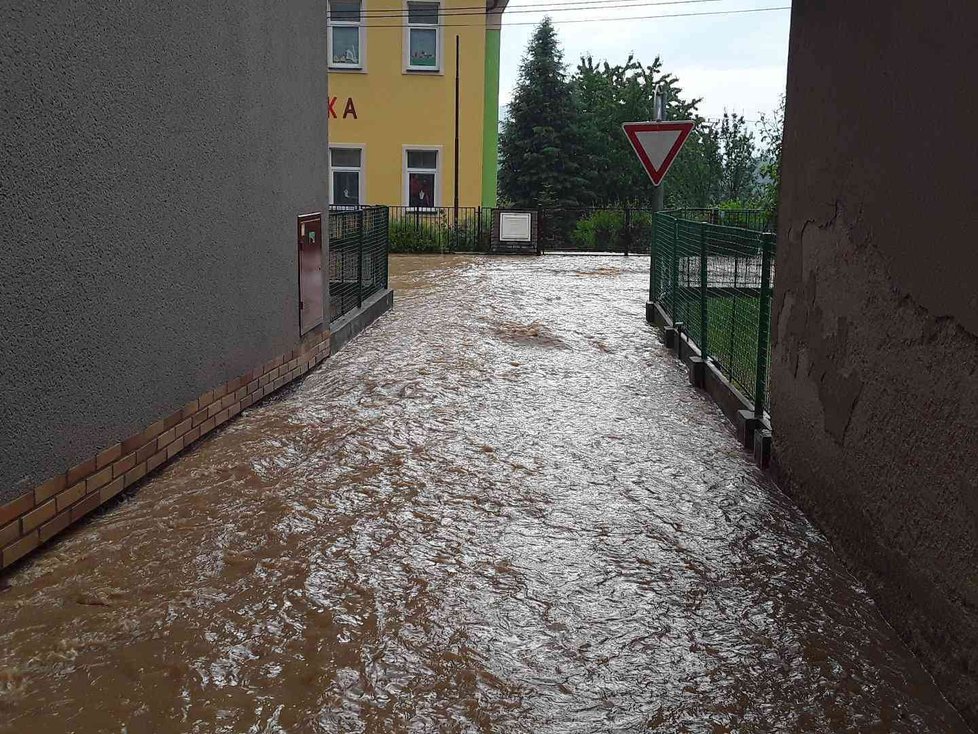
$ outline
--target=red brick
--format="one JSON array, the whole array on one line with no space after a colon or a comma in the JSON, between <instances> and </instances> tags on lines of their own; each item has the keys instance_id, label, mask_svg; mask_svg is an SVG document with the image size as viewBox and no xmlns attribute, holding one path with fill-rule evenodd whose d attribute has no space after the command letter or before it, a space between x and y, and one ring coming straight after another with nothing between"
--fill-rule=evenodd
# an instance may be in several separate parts
<instances>
[{"instance_id":1,"label":"red brick","mask_svg":"<svg viewBox=\"0 0 978 734\"><path fill-rule=\"evenodd\" d=\"M39 536L39 540L42 544L65 529L71 523L71 512L67 510L57 515L51 520L41 525L38 532Z\"/></svg>"},{"instance_id":2,"label":"red brick","mask_svg":"<svg viewBox=\"0 0 978 734\"><path fill-rule=\"evenodd\" d=\"M222 410L223 410L229 407L235 402L235 398L233 393L227 395L221 400L220 405Z\"/></svg>"},{"instance_id":3,"label":"red brick","mask_svg":"<svg viewBox=\"0 0 978 734\"><path fill-rule=\"evenodd\" d=\"M222 401L218 400L211 404L208 408L208 418L212 417L216 415L221 412L222 408Z\"/></svg>"},{"instance_id":4,"label":"red brick","mask_svg":"<svg viewBox=\"0 0 978 734\"><path fill-rule=\"evenodd\" d=\"M170 428L160 435L157 439L157 446L158 450L164 449L168 444L172 442L175 436L175 432L174 428Z\"/></svg>"},{"instance_id":5,"label":"red brick","mask_svg":"<svg viewBox=\"0 0 978 734\"><path fill-rule=\"evenodd\" d=\"M34 549L39 545L38 535L35 531L3 549L1 566L5 567L10 565L17 560L21 558Z\"/></svg>"},{"instance_id":6,"label":"red brick","mask_svg":"<svg viewBox=\"0 0 978 734\"><path fill-rule=\"evenodd\" d=\"M136 454L136 460L137 464L143 463L152 455L157 451L157 442L155 439L140 448L140 449Z\"/></svg>"},{"instance_id":7,"label":"red brick","mask_svg":"<svg viewBox=\"0 0 978 734\"><path fill-rule=\"evenodd\" d=\"M43 502L61 491L66 487L66 475L63 474L48 480L34 489L34 499L35 503Z\"/></svg>"},{"instance_id":8,"label":"red brick","mask_svg":"<svg viewBox=\"0 0 978 734\"><path fill-rule=\"evenodd\" d=\"M106 467L106 468L89 478L86 482L86 493L90 493L100 488L111 481L113 477L112 467Z\"/></svg>"},{"instance_id":9,"label":"red brick","mask_svg":"<svg viewBox=\"0 0 978 734\"><path fill-rule=\"evenodd\" d=\"M101 502L99 493L94 493L87 496L80 502L71 507L71 522L75 522L91 512L99 506Z\"/></svg>"},{"instance_id":10,"label":"red brick","mask_svg":"<svg viewBox=\"0 0 978 734\"><path fill-rule=\"evenodd\" d=\"M122 449L121 442L104 450L98 454L96 462L96 468L101 469L107 466L122 455Z\"/></svg>"},{"instance_id":11,"label":"red brick","mask_svg":"<svg viewBox=\"0 0 978 734\"><path fill-rule=\"evenodd\" d=\"M207 408L200 410L193 415L192 419L194 427L200 425L208 416L208 409Z\"/></svg>"},{"instance_id":12,"label":"red brick","mask_svg":"<svg viewBox=\"0 0 978 734\"><path fill-rule=\"evenodd\" d=\"M0 529L0 548L10 544L19 538L21 534L19 522L14 521L1 528Z\"/></svg>"},{"instance_id":13,"label":"red brick","mask_svg":"<svg viewBox=\"0 0 978 734\"><path fill-rule=\"evenodd\" d=\"M258 389L260 385L258 380L252 380L246 387L247 393L250 394L254 392Z\"/></svg>"},{"instance_id":14,"label":"red brick","mask_svg":"<svg viewBox=\"0 0 978 734\"><path fill-rule=\"evenodd\" d=\"M167 460L167 452L164 448L148 459L146 463L146 472L151 472Z\"/></svg>"},{"instance_id":15,"label":"red brick","mask_svg":"<svg viewBox=\"0 0 978 734\"><path fill-rule=\"evenodd\" d=\"M21 518L21 533L25 534L34 529L54 516L56 509L56 504L55 500L50 500L32 511Z\"/></svg>"},{"instance_id":16,"label":"red brick","mask_svg":"<svg viewBox=\"0 0 978 734\"><path fill-rule=\"evenodd\" d=\"M240 387L234 394L235 402L238 402L248 394L248 390L247 387Z\"/></svg>"},{"instance_id":17,"label":"red brick","mask_svg":"<svg viewBox=\"0 0 978 734\"><path fill-rule=\"evenodd\" d=\"M218 413L215 417L215 425L221 425L229 419L230 415L230 409L225 409Z\"/></svg>"},{"instance_id":18,"label":"red brick","mask_svg":"<svg viewBox=\"0 0 978 734\"><path fill-rule=\"evenodd\" d=\"M94 457L77 465L68 471L66 475L66 484L70 486L94 472L97 467L97 461Z\"/></svg>"},{"instance_id":19,"label":"red brick","mask_svg":"<svg viewBox=\"0 0 978 734\"><path fill-rule=\"evenodd\" d=\"M261 387L268 383L270 380L270 375L268 374L264 374L259 380L259 387Z\"/></svg>"},{"instance_id":20,"label":"red brick","mask_svg":"<svg viewBox=\"0 0 978 734\"><path fill-rule=\"evenodd\" d=\"M34 492L29 492L0 507L0 526L19 517L32 509L35 505L34 496Z\"/></svg>"},{"instance_id":21,"label":"red brick","mask_svg":"<svg viewBox=\"0 0 978 734\"><path fill-rule=\"evenodd\" d=\"M174 427L174 437L178 438L182 436L189 431L192 427L192 419L188 418Z\"/></svg>"},{"instance_id":22,"label":"red brick","mask_svg":"<svg viewBox=\"0 0 978 734\"><path fill-rule=\"evenodd\" d=\"M210 417L200 425L200 435L202 436L207 433L214 429L216 423L214 418Z\"/></svg>"},{"instance_id":23,"label":"red brick","mask_svg":"<svg viewBox=\"0 0 978 734\"><path fill-rule=\"evenodd\" d=\"M182 409L168 416L164 420L164 431L168 430L173 427L182 420Z\"/></svg>"},{"instance_id":24,"label":"red brick","mask_svg":"<svg viewBox=\"0 0 978 734\"><path fill-rule=\"evenodd\" d=\"M143 432L147 443L165 430L164 421L160 420L153 424Z\"/></svg>"},{"instance_id":25,"label":"red brick","mask_svg":"<svg viewBox=\"0 0 978 734\"><path fill-rule=\"evenodd\" d=\"M126 439L121 442L121 448L122 454L126 454L134 452L145 443L144 434L145 433L141 432Z\"/></svg>"},{"instance_id":26,"label":"red brick","mask_svg":"<svg viewBox=\"0 0 978 734\"><path fill-rule=\"evenodd\" d=\"M199 408L198 404L198 400L194 400L184 406L181 412L182 417L185 419L193 415Z\"/></svg>"},{"instance_id":27,"label":"red brick","mask_svg":"<svg viewBox=\"0 0 978 734\"><path fill-rule=\"evenodd\" d=\"M214 391L210 390L205 393L198 398L198 410L203 409L213 401L214 397Z\"/></svg>"},{"instance_id":28,"label":"red brick","mask_svg":"<svg viewBox=\"0 0 978 734\"><path fill-rule=\"evenodd\" d=\"M105 502L119 494L125 487L124 477L120 476L113 481L99 490L99 499L101 503Z\"/></svg>"},{"instance_id":29,"label":"red brick","mask_svg":"<svg viewBox=\"0 0 978 734\"><path fill-rule=\"evenodd\" d=\"M248 395L241 403L241 410L245 410L251 406L255 401L254 395Z\"/></svg>"},{"instance_id":30,"label":"red brick","mask_svg":"<svg viewBox=\"0 0 978 734\"><path fill-rule=\"evenodd\" d=\"M190 430L184 437L185 441L185 445L188 446L195 441L200 437L201 433L200 427L199 426Z\"/></svg>"},{"instance_id":31,"label":"red brick","mask_svg":"<svg viewBox=\"0 0 978 734\"><path fill-rule=\"evenodd\" d=\"M229 393L233 393L241 386L243 377L237 377L229 382L227 389Z\"/></svg>"},{"instance_id":32,"label":"red brick","mask_svg":"<svg viewBox=\"0 0 978 734\"><path fill-rule=\"evenodd\" d=\"M223 397L227 392L227 383L223 384L214 390L214 400L217 400Z\"/></svg>"},{"instance_id":33,"label":"red brick","mask_svg":"<svg viewBox=\"0 0 978 734\"><path fill-rule=\"evenodd\" d=\"M181 437L174 440L167 448L166 455L168 460L175 456L177 454L184 448L185 442L184 438Z\"/></svg>"},{"instance_id":34,"label":"red brick","mask_svg":"<svg viewBox=\"0 0 978 734\"><path fill-rule=\"evenodd\" d=\"M145 462L141 462L125 474L124 479L124 483L126 487L131 486L145 476L147 472L146 464Z\"/></svg>"},{"instance_id":35,"label":"red brick","mask_svg":"<svg viewBox=\"0 0 978 734\"><path fill-rule=\"evenodd\" d=\"M112 465L113 471L113 478L122 476L136 464L136 453L130 453L119 460Z\"/></svg>"},{"instance_id":36,"label":"red brick","mask_svg":"<svg viewBox=\"0 0 978 734\"><path fill-rule=\"evenodd\" d=\"M56 511L60 512L66 509L71 505L80 500L86 494L86 482L79 482L69 488L56 496ZM31 529L25 526L25 530ZM28 519L25 516L24 521Z\"/></svg>"}]
</instances>

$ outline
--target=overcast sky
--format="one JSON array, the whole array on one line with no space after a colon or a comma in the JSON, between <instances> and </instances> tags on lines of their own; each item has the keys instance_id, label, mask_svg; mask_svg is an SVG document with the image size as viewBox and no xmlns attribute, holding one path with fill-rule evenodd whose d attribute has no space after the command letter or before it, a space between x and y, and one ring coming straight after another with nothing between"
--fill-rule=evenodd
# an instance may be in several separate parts
<instances>
[{"instance_id":1,"label":"overcast sky","mask_svg":"<svg viewBox=\"0 0 978 734\"><path fill-rule=\"evenodd\" d=\"M735 111L752 120L776 107L785 88L790 10L726 15L681 17L601 22L561 23L562 20L644 16L789 6L791 0L713 0L659 4L662 0L619 0L633 6L626 8L610 8L597 5L579 10L551 12L570 72L583 54L590 54L596 59L622 64L632 51L643 64L649 64L657 54L662 57L664 70L677 76L686 98L702 97L699 112L706 118L717 118L726 110ZM540 22L544 14L510 11L541 7L542 0L511 0L505 13L501 47L500 105L508 104L517 78L519 65L533 30L532 26L508 26L504 23ZM569 0L547 0L551 8Z\"/></svg>"}]
</instances>

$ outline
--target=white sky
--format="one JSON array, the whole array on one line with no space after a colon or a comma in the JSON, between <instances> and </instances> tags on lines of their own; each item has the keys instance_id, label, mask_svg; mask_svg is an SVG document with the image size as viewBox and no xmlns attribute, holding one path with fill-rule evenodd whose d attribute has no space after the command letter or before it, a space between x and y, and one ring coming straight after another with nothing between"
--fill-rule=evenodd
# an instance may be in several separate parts
<instances>
[{"instance_id":1,"label":"white sky","mask_svg":"<svg viewBox=\"0 0 978 734\"><path fill-rule=\"evenodd\" d=\"M555 22L569 72L573 70L582 55L590 54L597 60L607 60L612 64L623 63L631 51L642 64L650 64L657 54L663 58L663 71L677 75L684 98L702 97L699 113L707 118L717 118L726 110L739 113L754 122L760 114L774 111L785 88L790 10L741 14L561 24L561 20L644 16L788 6L791 0L709 0L704 2L633 6L625 8L592 7L548 13ZM506 23L539 22L544 14L510 11L547 2L551 8L569 0L511 0L504 15L501 46L500 106L508 105L517 78L519 65L533 30L533 26L507 26ZM664 0L644 0L648 3L660 3ZM636 4L642 0L620 0Z\"/></svg>"}]
</instances>

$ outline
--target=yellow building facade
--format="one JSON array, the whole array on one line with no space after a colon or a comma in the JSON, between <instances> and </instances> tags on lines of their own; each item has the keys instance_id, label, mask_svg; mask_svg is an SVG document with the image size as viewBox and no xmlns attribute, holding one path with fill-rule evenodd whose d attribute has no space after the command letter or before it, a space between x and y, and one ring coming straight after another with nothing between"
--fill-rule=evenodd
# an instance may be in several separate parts
<instances>
[{"instance_id":1,"label":"yellow building facade","mask_svg":"<svg viewBox=\"0 0 978 734\"><path fill-rule=\"evenodd\" d=\"M328 33L329 87L330 204L340 205L380 204L421 209L453 206L455 185L456 87L456 58L458 62L458 188L460 206L494 206L496 198L500 21L506 0L489 1L484 13L472 0L330 0Z\"/></svg>"}]
</instances>

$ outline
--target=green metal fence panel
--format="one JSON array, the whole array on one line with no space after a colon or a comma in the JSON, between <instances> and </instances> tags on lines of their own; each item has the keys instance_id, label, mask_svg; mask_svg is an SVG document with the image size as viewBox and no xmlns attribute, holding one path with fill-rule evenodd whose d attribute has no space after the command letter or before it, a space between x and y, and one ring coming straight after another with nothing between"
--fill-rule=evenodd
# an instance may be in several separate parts
<instances>
[{"instance_id":1,"label":"green metal fence panel","mask_svg":"<svg viewBox=\"0 0 978 734\"><path fill-rule=\"evenodd\" d=\"M684 334L696 344L702 354L739 390L753 403L758 415L768 408L770 348L770 306L774 274L775 235L762 230L767 222L760 212L739 212L701 209L668 211L656 214L653 224L653 251L651 256L650 299L655 300L674 324L680 324ZM721 220L750 226L719 224Z\"/></svg>"},{"instance_id":2,"label":"green metal fence panel","mask_svg":"<svg viewBox=\"0 0 978 734\"><path fill-rule=\"evenodd\" d=\"M388 273L389 214L387 206L371 206L353 209L335 210L329 211L329 255L330 321L334 321L358 307L373 294L387 288Z\"/></svg>"}]
</instances>

